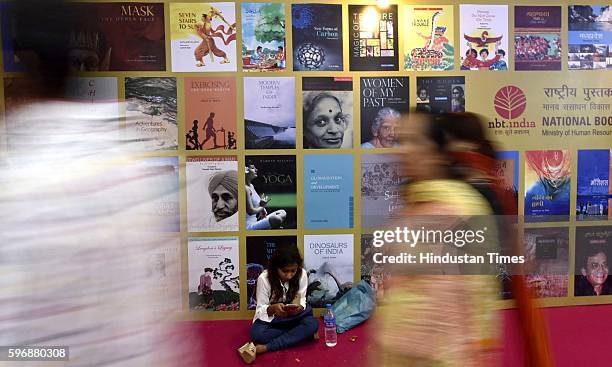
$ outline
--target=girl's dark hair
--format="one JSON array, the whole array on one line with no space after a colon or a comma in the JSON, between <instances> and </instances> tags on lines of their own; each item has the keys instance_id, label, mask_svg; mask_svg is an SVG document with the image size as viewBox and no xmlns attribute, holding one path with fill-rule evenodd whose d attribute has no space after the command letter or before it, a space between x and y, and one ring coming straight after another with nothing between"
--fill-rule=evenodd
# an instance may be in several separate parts
<instances>
[{"instance_id":1,"label":"girl's dark hair","mask_svg":"<svg viewBox=\"0 0 612 367\"><path fill-rule=\"evenodd\" d=\"M287 299L290 301L294 299L298 291L303 269L303 260L296 245L279 245L269 261L268 269L268 279L270 283L272 292L271 298L273 303L279 302L283 302L283 290L281 281L277 270L283 268L289 265L298 264L298 269L295 275L289 282L289 288L287 294Z\"/></svg>"}]
</instances>

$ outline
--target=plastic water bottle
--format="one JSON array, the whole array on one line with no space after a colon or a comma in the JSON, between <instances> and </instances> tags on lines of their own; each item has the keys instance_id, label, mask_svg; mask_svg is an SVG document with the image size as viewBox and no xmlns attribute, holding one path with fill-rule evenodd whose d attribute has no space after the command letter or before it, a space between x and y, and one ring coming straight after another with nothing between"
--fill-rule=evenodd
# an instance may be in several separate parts
<instances>
[{"instance_id":1,"label":"plastic water bottle","mask_svg":"<svg viewBox=\"0 0 612 367\"><path fill-rule=\"evenodd\" d=\"M336 321L334 313L333 313L331 304L327 304L326 307L327 309L324 315L325 337L325 342L328 347L332 347L336 346L337 342Z\"/></svg>"}]
</instances>

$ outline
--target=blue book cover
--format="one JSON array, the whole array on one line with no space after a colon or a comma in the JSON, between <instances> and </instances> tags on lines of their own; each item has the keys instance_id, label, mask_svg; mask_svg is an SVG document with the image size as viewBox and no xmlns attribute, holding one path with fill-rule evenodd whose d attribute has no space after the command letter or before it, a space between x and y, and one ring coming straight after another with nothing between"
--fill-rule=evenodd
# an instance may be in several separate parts
<instances>
[{"instance_id":1,"label":"blue book cover","mask_svg":"<svg viewBox=\"0 0 612 367\"><path fill-rule=\"evenodd\" d=\"M293 71L343 71L342 14L342 5L338 4L292 4L292 30L293 64Z\"/></svg>"},{"instance_id":2,"label":"blue book cover","mask_svg":"<svg viewBox=\"0 0 612 367\"><path fill-rule=\"evenodd\" d=\"M26 70L14 51L15 43L15 36L11 30L14 28L14 24L15 18L13 12L13 3L2 3L0 6L0 14L1 28L3 47L3 54L4 72L21 72Z\"/></svg>"},{"instance_id":3,"label":"blue book cover","mask_svg":"<svg viewBox=\"0 0 612 367\"><path fill-rule=\"evenodd\" d=\"M337 155L304 155L304 227L308 229L329 228L354 228L354 195L353 176L354 168L352 155L345 154Z\"/></svg>"},{"instance_id":4,"label":"blue book cover","mask_svg":"<svg viewBox=\"0 0 612 367\"><path fill-rule=\"evenodd\" d=\"M610 22L610 9L609 5L570 5L568 8L568 70L601 69L612 69L612 58L610 58L612 39L612 22Z\"/></svg>"},{"instance_id":5,"label":"blue book cover","mask_svg":"<svg viewBox=\"0 0 612 367\"><path fill-rule=\"evenodd\" d=\"M601 150L578 150L578 157L577 197L576 208L577 220L589 220L598 219L603 220L607 219L609 210L608 203L610 197L610 171L611 151L606 148Z\"/></svg>"}]
</instances>

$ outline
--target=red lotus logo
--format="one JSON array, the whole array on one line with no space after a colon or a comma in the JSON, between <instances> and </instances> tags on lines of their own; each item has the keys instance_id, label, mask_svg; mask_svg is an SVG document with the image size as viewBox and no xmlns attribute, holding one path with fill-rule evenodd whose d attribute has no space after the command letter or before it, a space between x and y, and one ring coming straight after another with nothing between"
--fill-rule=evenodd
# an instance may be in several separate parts
<instances>
[{"instance_id":1,"label":"red lotus logo","mask_svg":"<svg viewBox=\"0 0 612 367\"><path fill-rule=\"evenodd\" d=\"M500 116L505 119L514 119L519 117L524 111L526 107L526 97L523 91L519 88L515 86L504 86L496 94L494 100L494 105L495 109Z\"/></svg>"}]
</instances>

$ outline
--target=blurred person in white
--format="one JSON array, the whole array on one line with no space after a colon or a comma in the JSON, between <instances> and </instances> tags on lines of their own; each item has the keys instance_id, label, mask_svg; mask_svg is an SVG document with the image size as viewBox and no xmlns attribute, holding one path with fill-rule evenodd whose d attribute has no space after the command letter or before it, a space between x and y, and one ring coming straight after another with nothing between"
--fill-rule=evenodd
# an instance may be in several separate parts
<instances>
[{"instance_id":1,"label":"blurred person in white","mask_svg":"<svg viewBox=\"0 0 612 367\"><path fill-rule=\"evenodd\" d=\"M142 215L142 210L160 191L147 191L156 184L157 175L138 169L126 153L132 140L119 140L117 130L120 119L117 100L95 104L62 100L67 92L70 59L68 49L72 17L78 17L67 4L54 0L35 1L19 0L10 7L15 58L25 69L26 84L32 86L7 112L5 129L0 140L8 143L0 156L0 248L0 346L69 346L70 360L61 364L67 366L173 366L176 355L167 321L174 300L164 298L168 294L148 285L147 270L149 255L179 243L172 234L162 235L154 231L160 227L152 215ZM20 362L20 366L47 365L51 362ZM170 286L181 287L178 279L165 282Z\"/></svg>"}]
</instances>

